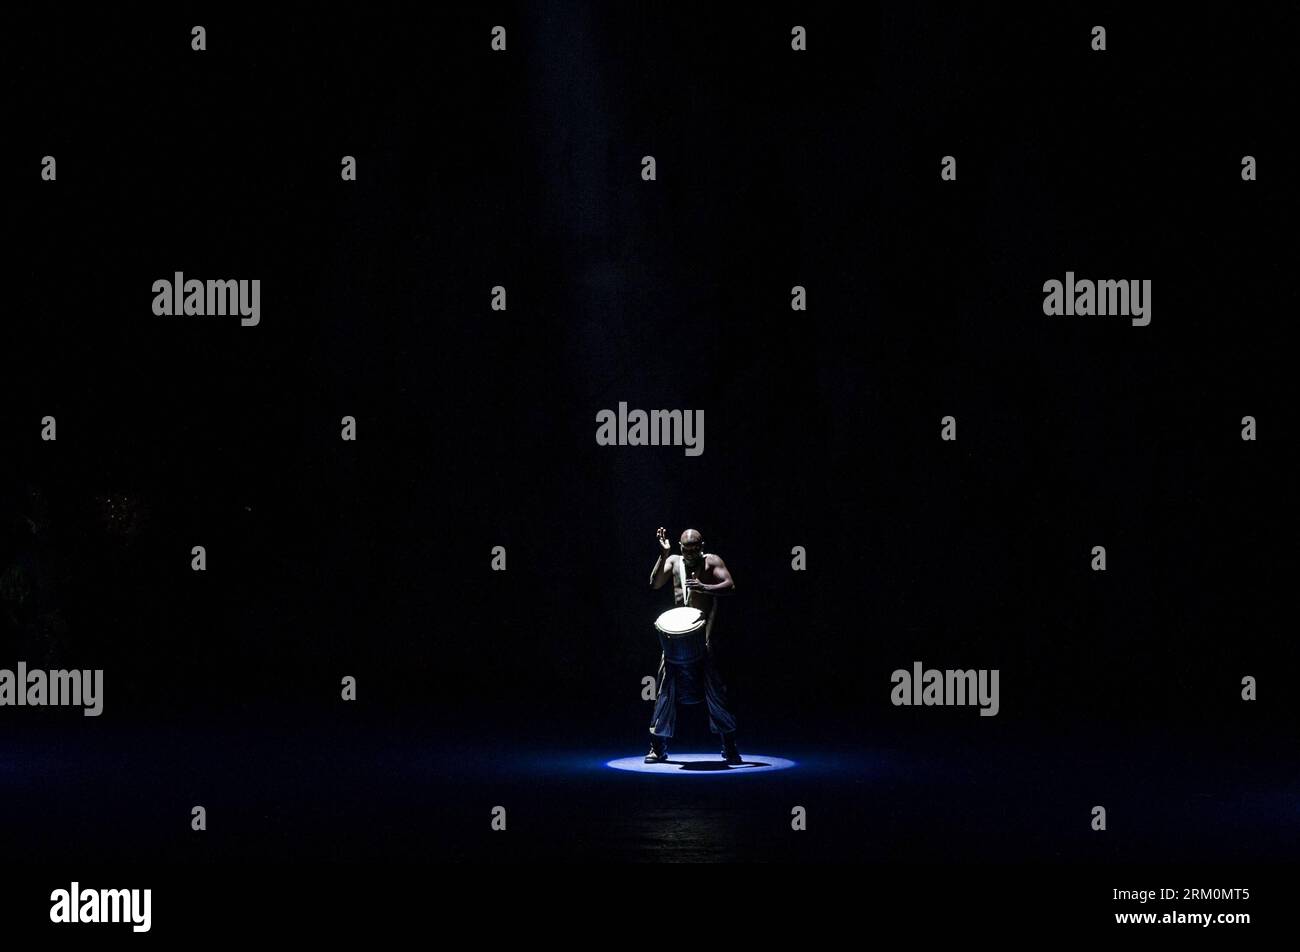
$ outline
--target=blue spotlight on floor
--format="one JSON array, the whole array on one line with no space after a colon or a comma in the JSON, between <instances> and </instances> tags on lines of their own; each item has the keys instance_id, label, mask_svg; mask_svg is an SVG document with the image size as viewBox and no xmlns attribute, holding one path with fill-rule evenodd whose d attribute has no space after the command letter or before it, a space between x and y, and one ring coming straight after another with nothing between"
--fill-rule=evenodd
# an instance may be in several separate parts
<instances>
[{"instance_id":1,"label":"blue spotlight on floor","mask_svg":"<svg viewBox=\"0 0 1300 952\"><path fill-rule=\"evenodd\" d=\"M606 766L618 770L674 776L736 776L763 773L786 769L796 765L796 761L759 754L744 754L743 764L729 765L716 754L670 753L668 761L656 764L644 764L644 755L617 759L606 762Z\"/></svg>"}]
</instances>

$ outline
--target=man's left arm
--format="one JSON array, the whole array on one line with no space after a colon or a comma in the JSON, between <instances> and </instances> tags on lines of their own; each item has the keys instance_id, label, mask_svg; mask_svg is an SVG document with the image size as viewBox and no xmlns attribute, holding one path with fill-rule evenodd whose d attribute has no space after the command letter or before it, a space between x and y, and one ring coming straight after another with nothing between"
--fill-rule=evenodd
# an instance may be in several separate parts
<instances>
[{"instance_id":1,"label":"man's left arm","mask_svg":"<svg viewBox=\"0 0 1300 952\"><path fill-rule=\"evenodd\" d=\"M706 583L693 579L687 579L687 587L693 591L697 590L713 595L721 595L733 593L736 587L734 581L722 558L714 556L715 561L710 567L714 575L720 580L715 583Z\"/></svg>"}]
</instances>

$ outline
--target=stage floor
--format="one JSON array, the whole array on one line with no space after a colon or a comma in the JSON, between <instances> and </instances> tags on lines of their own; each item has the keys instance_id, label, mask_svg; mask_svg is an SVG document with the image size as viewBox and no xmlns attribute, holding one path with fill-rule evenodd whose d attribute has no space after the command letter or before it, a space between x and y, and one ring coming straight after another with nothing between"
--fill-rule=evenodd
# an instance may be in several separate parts
<instances>
[{"instance_id":1,"label":"stage floor","mask_svg":"<svg viewBox=\"0 0 1300 952\"><path fill-rule=\"evenodd\" d=\"M728 769L705 743L669 748L673 763L647 769L641 744L540 748L493 730L474 743L446 738L446 725L420 725L395 717L309 726L277 725L271 717L218 727L50 723L0 731L0 835L10 855L52 862L232 862L277 860L666 861L1097 862L1290 861L1300 848L1300 786L1294 756L1266 741L1172 744L1170 734L1133 735L1125 745L1091 743L1087 733L952 738L941 733L906 738L882 736L830 747L765 743L741 750L747 765ZM208 830L190 830L192 806L206 807ZM1091 830L1092 806L1106 806L1108 830ZM492 830L493 808L506 807L506 830ZM797 807L802 807L807 829L791 829Z\"/></svg>"}]
</instances>

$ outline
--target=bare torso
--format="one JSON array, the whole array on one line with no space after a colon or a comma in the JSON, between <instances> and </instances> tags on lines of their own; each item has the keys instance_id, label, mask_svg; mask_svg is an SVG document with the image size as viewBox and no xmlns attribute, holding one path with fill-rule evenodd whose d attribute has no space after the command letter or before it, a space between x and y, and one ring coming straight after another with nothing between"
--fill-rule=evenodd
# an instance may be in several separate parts
<instances>
[{"instance_id":1,"label":"bare torso","mask_svg":"<svg viewBox=\"0 0 1300 952\"><path fill-rule=\"evenodd\" d=\"M705 554L695 566L686 565L686 578L697 578L705 584L716 584L724 580L712 570L719 560L715 555ZM717 598L709 593L694 590L690 596L689 607L700 609L709 620L707 631L711 632L717 617ZM674 599L675 606L686 605L677 562L681 561L681 556L675 554L669 557L669 563L665 567L672 572Z\"/></svg>"}]
</instances>

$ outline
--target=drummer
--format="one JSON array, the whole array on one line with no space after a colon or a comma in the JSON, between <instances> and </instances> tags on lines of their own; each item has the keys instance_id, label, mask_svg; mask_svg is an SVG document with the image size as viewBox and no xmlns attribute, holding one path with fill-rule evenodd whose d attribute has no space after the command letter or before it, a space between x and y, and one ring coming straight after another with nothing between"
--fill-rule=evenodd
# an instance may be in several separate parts
<instances>
[{"instance_id":1,"label":"drummer","mask_svg":"<svg viewBox=\"0 0 1300 952\"><path fill-rule=\"evenodd\" d=\"M714 666L710 649L701 662L687 665L672 663L661 657L657 695L650 728L651 748L645 759L646 764L667 761L666 740L674 734L677 703L694 704L702 700L707 704L710 730L721 737L723 759L736 765L742 762L735 740L735 719L727 707L725 688ZM708 648L717 613L716 596L734 592L735 584L722 558L703 551L702 533L689 528L680 537L681 556L672 554L665 528L657 529L658 557L650 577L651 588L658 590L672 579L675 605L699 608L706 616L705 638ZM679 559L686 570L679 574Z\"/></svg>"}]
</instances>

